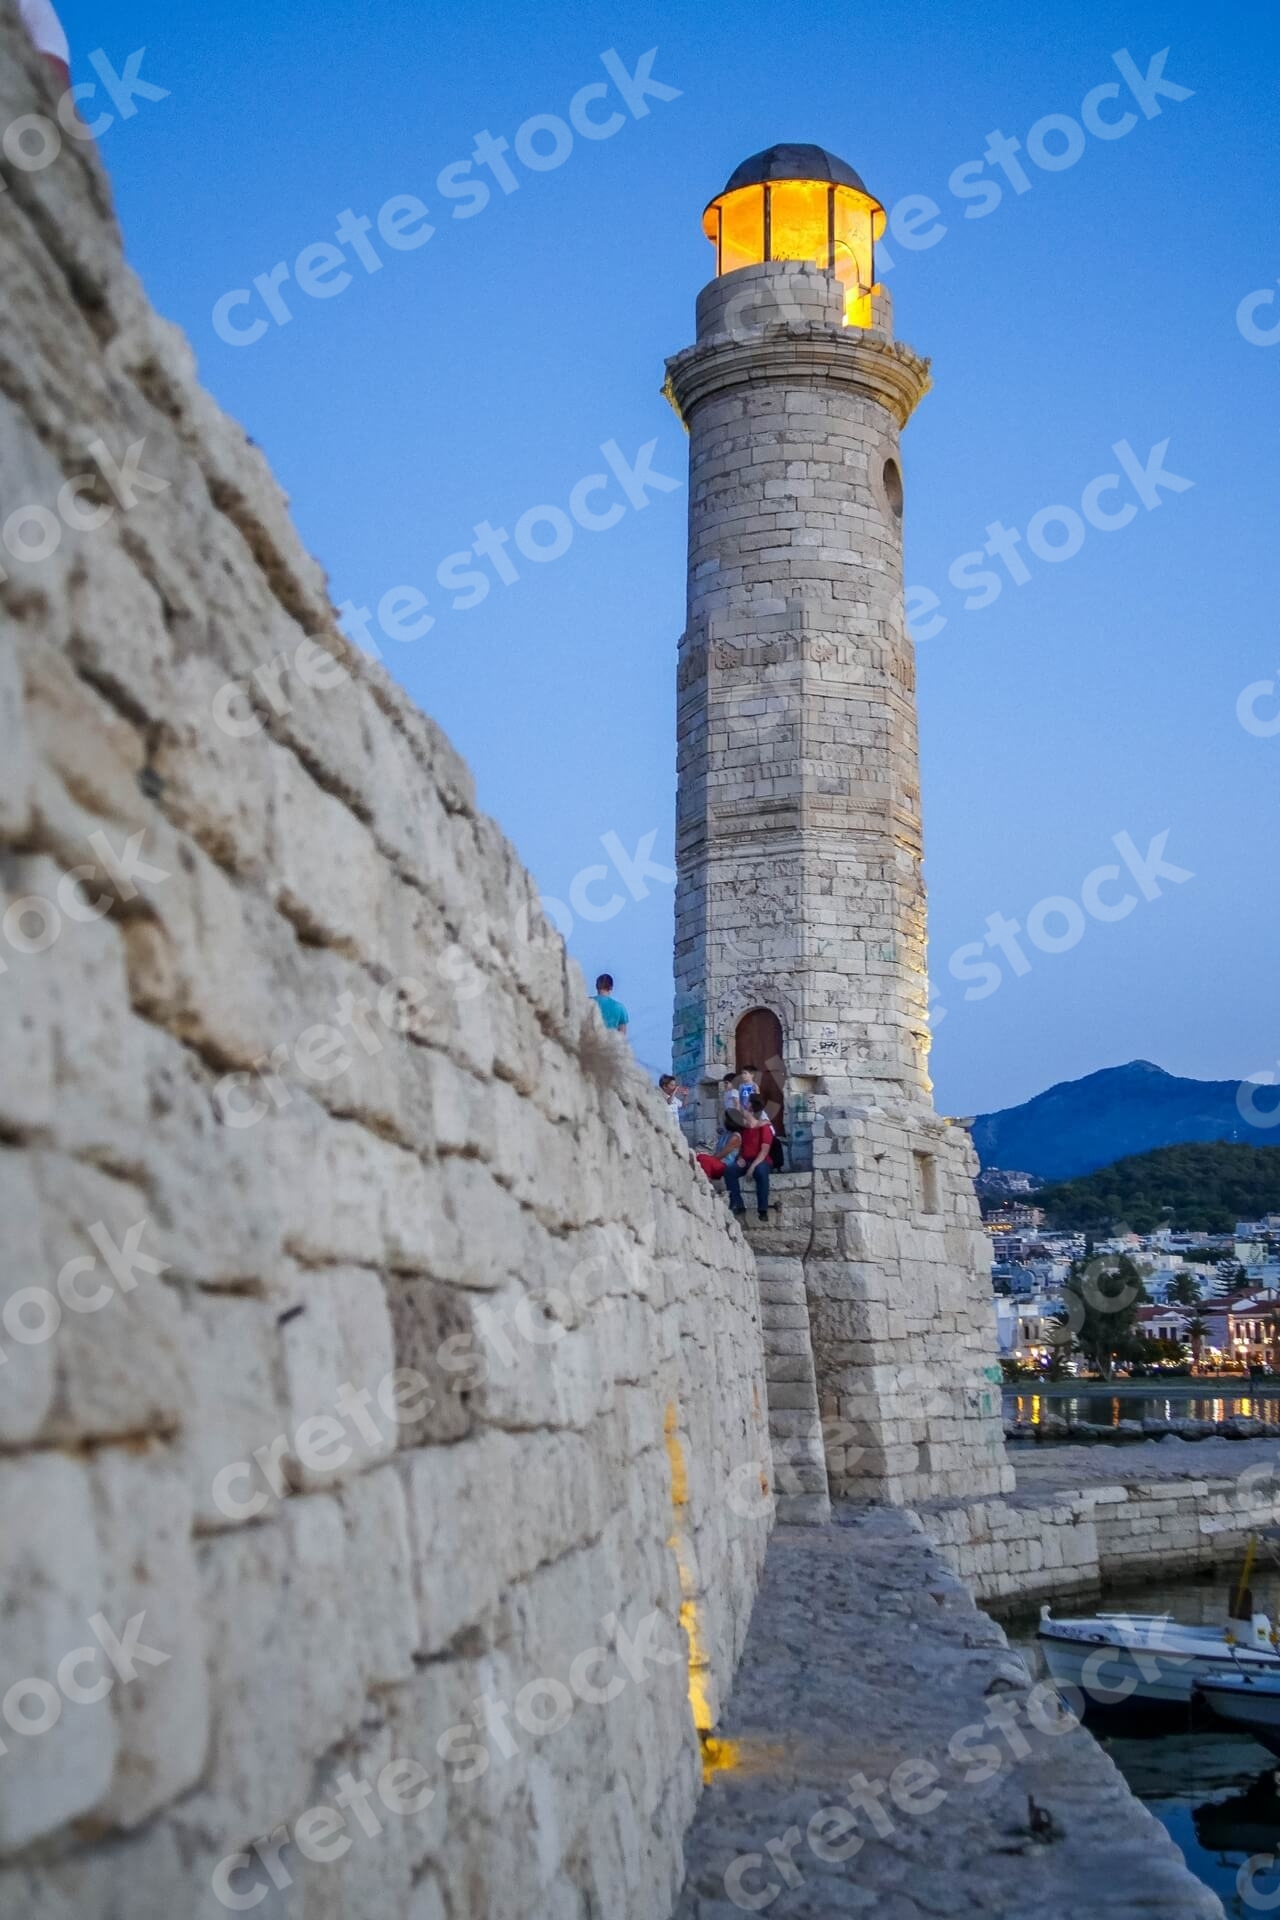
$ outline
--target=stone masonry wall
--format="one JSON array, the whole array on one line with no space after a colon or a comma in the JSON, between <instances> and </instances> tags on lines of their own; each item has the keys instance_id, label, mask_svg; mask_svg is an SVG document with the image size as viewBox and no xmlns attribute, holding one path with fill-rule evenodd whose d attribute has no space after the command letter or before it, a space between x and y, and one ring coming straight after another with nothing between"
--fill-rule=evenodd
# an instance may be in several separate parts
<instances>
[{"instance_id":1,"label":"stone masonry wall","mask_svg":"<svg viewBox=\"0 0 1280 1920\"><path fill-rule=\"evenodd\" d=\"M981 1602L1040 1601L1095 1591L1103 1585L1161 1579L1239 1561L1251 1532L1275 1527L1280 1511L1273 1465L1229 1476L1216 1465L1145 1475L1133 1468L1129 1477L1108 1481L1096 1462L1090 1463L1094 1484L1064 1484L1030 1487L1009 1498L921 1506L919 1515L933 1543Z\"/></svg>"},{"instance_id":2,"label":"stone masonry wall","mask_svg":"<svg viewBox=\"0 0 1280 1920\"><path fill-rule=\"evenodd\" d=\"M263 458L197 387L185 341L154 316L126 268L94 152L72 142L40 172L7 166L0 201L0 522L8 533L0 577L0 1594L0 1913L8 1920L205 1920L233 1908L327 1920L661 1917L671 1909L701 1772L694 1721L710 1724L741 1648L772 1514L760 1319L751 1257L623 1046L605 1035L524 870L474 801L468 772L432 723L336 633L322 573L301 549ZM53 106L9 0L0 0L0 125Z\"/></svg>"}]
</instances>

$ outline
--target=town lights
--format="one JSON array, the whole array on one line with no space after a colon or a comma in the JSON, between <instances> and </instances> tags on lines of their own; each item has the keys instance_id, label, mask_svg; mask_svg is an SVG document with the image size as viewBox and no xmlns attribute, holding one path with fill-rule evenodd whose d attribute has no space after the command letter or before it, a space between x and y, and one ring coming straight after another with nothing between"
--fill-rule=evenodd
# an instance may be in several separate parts
<instances>
[{"instance_id":1,"label":"town lights","mask_svg":"<svg viewBox=\"0 0 1280 1920\"><path fill-rule=\"evenodd\" d=\"M806 262L834 275L845 289L845 325L871 326L871 294L875 290L874 241L885 232L885 212L852 168L821 148L810 145L778 145L752 157L735 170L722 193L710 202L703 215L703 230L716 248L716 275L773 260Z\"/></svg>"}]
</instances>

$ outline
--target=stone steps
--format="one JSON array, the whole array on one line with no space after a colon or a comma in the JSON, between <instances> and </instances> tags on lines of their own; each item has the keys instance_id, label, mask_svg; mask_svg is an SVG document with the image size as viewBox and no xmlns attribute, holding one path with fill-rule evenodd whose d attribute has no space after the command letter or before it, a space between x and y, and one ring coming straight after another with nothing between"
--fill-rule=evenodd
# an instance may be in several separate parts
<instances>
[{"instance_id":1,"label":"stone steps","mask_svg":"<svg viewBox=\"0 0 1280 1920\"><path fill-rule=\"evenodd\" d=\"M757 1269L778 1519L793 1524L824 1524L830 1517L830 1502L802 1263L800 1258L757 1251Z\"/></svg>"}]
</instances>

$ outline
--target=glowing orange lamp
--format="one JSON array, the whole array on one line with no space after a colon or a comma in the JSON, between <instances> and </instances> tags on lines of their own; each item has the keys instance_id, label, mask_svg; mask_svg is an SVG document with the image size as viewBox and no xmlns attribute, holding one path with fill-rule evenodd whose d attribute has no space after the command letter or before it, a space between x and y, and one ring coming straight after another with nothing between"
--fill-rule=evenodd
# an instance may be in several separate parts
<instances>
[{"instance_id":1,"label":"glowing orange lamp","mask_svg":"<svg viewBox=\"0 0 1280 1920\"><path fill-rule=\"evenodd\" d=\"M703 230L716 248L716 275L772 260L804 261L835 275L845 289L845 325L869 327L875 282L874 245L885 229L886 213L853 169L826 150L813 145L779 144L749 158L733 172L724 190L708 204L703 216Z\"/></svg>"}]
</instances>

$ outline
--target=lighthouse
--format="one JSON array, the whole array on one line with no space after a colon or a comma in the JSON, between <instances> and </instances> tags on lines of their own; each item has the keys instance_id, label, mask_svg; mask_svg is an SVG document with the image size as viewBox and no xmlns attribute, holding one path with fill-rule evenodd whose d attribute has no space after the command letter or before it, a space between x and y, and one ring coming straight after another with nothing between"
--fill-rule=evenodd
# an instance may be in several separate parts
<instances>
[{"instance_id":1,"label":"lighthouse","mask_svg":"<svg viewBox=\"0 0 1280 1920\"><path fill-rule=\"evenodd\" d=\"M891 300L876 278L875 253L885 210L851 166L818 146L778 145L743 162L702 215L716 271L697 299L696 342L667 362L666 392L690 435L687 621L679 646L675 1072L692 1090L687 1124L704 1139L717 1123L725 1075L749 1065L760 1078L788 1155L768 1224L752 1226L766 1315L789 1323L789 1373L808 1357L814 1405L801 1408L806 1383L780 1395L775 1426L791 1431L806 1492L908 1501L1008 1489L988 1252L972 1183L976 1162L967 1132L932 1108L914 653L904 616L902 430L930 385L928 363L894 337Z\"/></svg>"}]
</instances>

